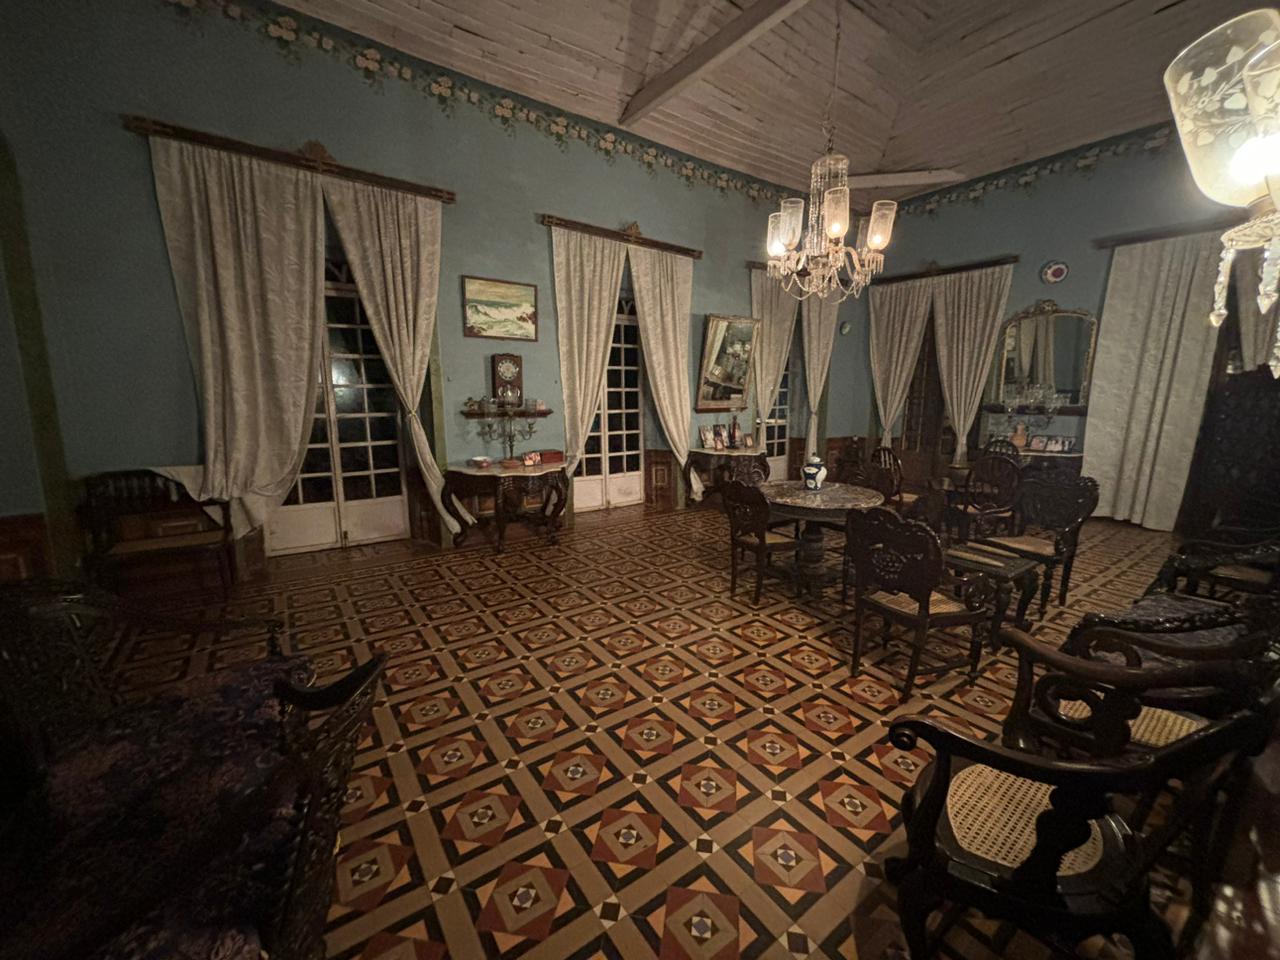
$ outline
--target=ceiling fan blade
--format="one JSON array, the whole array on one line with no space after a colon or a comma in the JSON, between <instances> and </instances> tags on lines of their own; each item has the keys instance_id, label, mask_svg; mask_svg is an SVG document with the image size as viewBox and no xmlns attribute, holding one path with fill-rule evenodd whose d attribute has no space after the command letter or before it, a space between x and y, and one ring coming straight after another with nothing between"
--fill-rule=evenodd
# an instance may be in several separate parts
<instances>
[{"instance_id":1,"label":"ceiling fan blade","mask_svg":"<svg viewBox=\"0 0 1280 960\"><path fill-rule=\"evenodd\" d=\"M965 179L965 174L952 169L926 169L918 170L860 174L851 174L848 178L848 184L851 189L867 189L881 187L918 186L957 182Z\"/></svg>"}]
</instances>

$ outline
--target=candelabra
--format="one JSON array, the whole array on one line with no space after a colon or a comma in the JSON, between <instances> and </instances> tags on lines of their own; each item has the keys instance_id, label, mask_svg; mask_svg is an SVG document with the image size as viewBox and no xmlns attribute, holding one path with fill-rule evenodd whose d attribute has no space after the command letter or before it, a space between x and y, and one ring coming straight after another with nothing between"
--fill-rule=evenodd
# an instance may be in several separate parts
<instances>
[{"instance_id":1,"label":"candelabra","mask_svg":"<svg viewBox=\"0 0 1280 960\"><path fill-rule=\"evenodd\" d=\"M463 412L464 416L478 421L477 428L479 436L486 442L497 440L502 441L508 459L515 458L515 443L530 440L536 431L538 419L549 416L552 411L544 407L523 405L519 407L498 405L487 402L469 405Z\"/></svg>"}]
</instances>

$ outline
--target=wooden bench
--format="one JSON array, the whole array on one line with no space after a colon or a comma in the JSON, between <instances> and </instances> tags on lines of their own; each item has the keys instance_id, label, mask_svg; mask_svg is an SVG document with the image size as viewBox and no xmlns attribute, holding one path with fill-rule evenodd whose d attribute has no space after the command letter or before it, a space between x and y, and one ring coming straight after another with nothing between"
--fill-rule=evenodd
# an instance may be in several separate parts
<instances>
[{"instance_id":1,"label":"wooden bench","mask_svg":"<svg viewBox=\"0 0 1280 960\"><path fill-rule=\"evenodd\" d=\"M233 547L228 503L217 501L195 501L179 483L146 469L97 474L86 478L86 497L81 516L93 542L86 569L95 580L118 591L122 565L187 556L198 561L211 557L216 565L224 597L228 594L233 577Z\"/></svg>"}]
</instances>

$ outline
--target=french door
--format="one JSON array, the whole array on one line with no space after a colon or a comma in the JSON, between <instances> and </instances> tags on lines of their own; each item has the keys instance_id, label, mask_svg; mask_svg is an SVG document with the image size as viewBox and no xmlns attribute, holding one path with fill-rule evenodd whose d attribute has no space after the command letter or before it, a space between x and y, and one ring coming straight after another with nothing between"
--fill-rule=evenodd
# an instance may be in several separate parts
<instances>
[{"instance_id":1,"label":"french door","mask_svg":"<svg viewBox=\"0 0 1280 960\"><path fill-rule=\"evenodd\" d=\"M619 312L614 326L602 399L586 439L584 454L574 472L574 512L641 503L644 499L641 350L633 300L625 298L619 301Z\"/></svg>"},{"instance_id":2,"label":"french door","mask_svg":"<svg viewBox=\"0 0 1280 960\"><path fill-rule=\"evenodd\" d=\"M332 257L326 259L326 335L322 342L320 378L312 427L300 474L282 506L273 513L266 524L266 553L274 555L403 538L410 534L400 447L399 402L344 259Z\"/></svg>"},{"instance_id":3,"label":"french door","mask_svg":"<svg viewBox=\"0 0 1280 960\"><path fill-rule=\"evenodd\" d=\"M791 360L789 356L779 383L777 395L767 420L762 425L763 437L757 437L755 442L763 444L768 461L770 477L777 479L788 477L788 447L790 404L790 368Z\"/></svg>"}]
</instances>

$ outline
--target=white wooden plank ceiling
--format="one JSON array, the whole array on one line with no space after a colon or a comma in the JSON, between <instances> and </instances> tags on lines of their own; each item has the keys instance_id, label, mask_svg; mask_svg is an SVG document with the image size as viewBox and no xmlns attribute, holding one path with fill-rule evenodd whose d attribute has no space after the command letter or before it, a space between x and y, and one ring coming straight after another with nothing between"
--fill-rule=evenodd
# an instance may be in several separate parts
<instances>
[{"instance_id":1,"label":"white wooden plank ceiling","mask_svg":"<svg viewBox=\"0 0 1280 960\"><path fill-rule=\"evenodd\" d=\"M1261 4L1256 0L838 0L812 0L696 78L630 126L635 134L712 162L797 189L808 187L808 166L824 148L820 124L830 84L836 3L843 3L843 45L835 110L837 148L850 155L852 173L949 168L974 177L1169 118L1161 78L1164 68L1181 48L1214 25ZM635 94L713 37L758 0L282 0L286 5L404 52L601 122L616 124ZM919 185L876 189L876 196L905 196L921 192Z\"/></svg>"}]
</instances>

